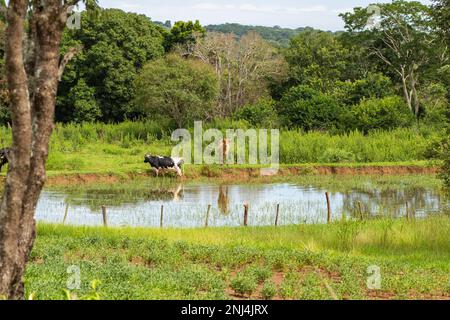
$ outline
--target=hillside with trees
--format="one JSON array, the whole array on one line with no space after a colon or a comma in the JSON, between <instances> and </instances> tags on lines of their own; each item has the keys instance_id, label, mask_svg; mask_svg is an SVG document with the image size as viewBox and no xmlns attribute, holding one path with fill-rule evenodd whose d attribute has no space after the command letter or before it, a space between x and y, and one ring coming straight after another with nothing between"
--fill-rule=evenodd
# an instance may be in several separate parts
<instances>
[{"instance_id":1,"label":"hillside with trees","mask_svg":"<svg viewBox=\"0 0 450 320\"><path fill-rule=\"evenodd\" d=\"M216 32L228 34L234 34L239 38L250 32L255 32L259 34L263 39L276 46L284 47L288 46L291 39L300 33L307 31L313 31L316 29L309 27L300 27L295 29L287 28L283 28L279 26L268 27L266 26L254 26L244 25L236 23L224 23L226 24L210 25L205 26L205 29L209 32Z\"/></svg>"},{"instance_id":2,"label":"hillside with trees","mask_svg":"<svg viewBox=\"0 0 450 320\"><path fill-rule=\"evenodd\" d=\"M94 15L84 12L82 16L83 27L75 30L65 29L62 39L62 55L75 49L72 59L67 63L59 85L56 112L56 122L119 122L129 119L150 119L163 116L172 129L179 125L190 126L195 117L210 120L248 121L255 125L270 124L288 129L325 130L336 132L363 131L412 127L418 124L443 128L446 123L450 82L448 45L446 31L445 6L429 7L420 2L397 1L380 5L383 14L379 28L366 28L365 23L369 18L366 8L358 8L341 16L345 24L345 32L333 33L306 28L290 29L246 26L231 24L203 27L199 21L155 23L145 16L114 9L99 9L99 13ZM143 101L148 99L148 92L165 92L164 101L180 101L178 108L184 112L157 114ZM213 98L208 94L198 96L195 88L190 86L180 87L184 79L195 78L198 71L198 78L210 79L215 91ZM9 123L8 94L1 86L4 81L0 83L0 119L4 124ZM176 74L163 67L169 61L183 65ZM3 60L0 60L0 71L4 80ZM4 28L0 23L0 33L4 34ZM176 56L186 60L177 62ZM198 99L197 108L192 102ZM161 66L152 65L156 60ZM197 71L191 74L194 65Z\"/></svg>"}]
</instances>

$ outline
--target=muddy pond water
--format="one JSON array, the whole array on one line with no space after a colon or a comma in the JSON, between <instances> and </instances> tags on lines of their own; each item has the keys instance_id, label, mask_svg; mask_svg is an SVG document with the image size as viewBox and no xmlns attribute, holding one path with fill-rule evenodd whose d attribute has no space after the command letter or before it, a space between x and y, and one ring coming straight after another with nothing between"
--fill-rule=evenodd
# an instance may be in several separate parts
<instances>
[{"instance_id":1,"label":"muddy pond water","mask_svg":"<svg viewBox=\"0 0 450 320\"><path fill-rule=\"evenodd\" d=\"M204 227L207 215L208 206L211 205L208 221L209 227L232 226L243 226L244 204L249 204L249 226L263 226L274 225L278 204L280 205L279 225L287 225L309 223L325 223L327 218L327 207L325 192L330 192L333 219L340 219L343 215L357 219L362 215L369 218L379 216L405 217L407 209L418 218L439 213L443 206L448 207L435 183L402 183L402 180L387 183L378 181L374 182L372 178L359 179L354 187L351 182L335 179L331 182L315 181L309 184L306 180L289 182L220 184L210 183L163 183L151 181L122 184L56 189L46 189L41 196L37 209L37 220L49 223L62 223L67 209L66 224L97 226L103 225L102 206L106 206L108 226L161 227L161 207L164 206L162 221L164 228L181 228Z\"/></svg>"}]
</instances>

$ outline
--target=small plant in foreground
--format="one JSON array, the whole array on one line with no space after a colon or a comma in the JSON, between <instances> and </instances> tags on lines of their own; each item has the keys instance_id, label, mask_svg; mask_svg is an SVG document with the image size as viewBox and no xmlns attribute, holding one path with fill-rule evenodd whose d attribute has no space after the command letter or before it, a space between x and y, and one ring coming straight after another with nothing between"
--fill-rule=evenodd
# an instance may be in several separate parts
<instances>
[{"instance_id":1,"label":"small plant in foreground","mask_svg":"<svg viewBox=\"0 0 450 320\"><path fill-rule=\"evenodd\" d=\"M276 296L277 292L277 288L275 284L271 281L267 281L264 285L261 294L263 299L267 300L271 300L272 299Z\"/></svg>"},{"instance_id":2,"label":"small plant in foreground","mask_svg":"<svg viewBox=\"0 0 450 320\"><path fill-rule=\"evenodd\" d=\"M101 300L100 294L98 290L98 286L102 283L98 280L93 280L90 284L91 290L88 294L79 298L76 294L74 294L68 290L63 290L67 300Z\"/></svg>"},{"instance_id":3,"label":"small plant in foreground","mask_svg":"<svg viewBox=\"0 0 450 320\"><path fill-rule=\"evenodd\" d=\"M259 267L257 266L247 270L256 278L256 279L258 283L262 283L266 280L271 277L272 273L272 272L269 268L265 267Z\"/></svg>"},{"instance_id":4,"label":"small plant in foreground","mask_svg":"<svg viewBox=\"0 0 450 320\"><path fill-rule=\"evenodd\" d=\"M237 294L244 296L251 296L254 291L256 290L257 284L255 279L251 277L240 275L239 275L231 281L231 287L236 293Z\"/></svg>"}]
</instances>

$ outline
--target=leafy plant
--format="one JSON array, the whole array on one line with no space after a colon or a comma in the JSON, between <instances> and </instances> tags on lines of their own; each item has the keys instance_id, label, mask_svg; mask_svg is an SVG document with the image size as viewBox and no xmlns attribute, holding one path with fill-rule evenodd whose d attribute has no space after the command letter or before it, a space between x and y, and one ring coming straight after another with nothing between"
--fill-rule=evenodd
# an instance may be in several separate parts
<instances>
[{"instance_id":1,"label":"leafy plant","mask_svg":"<svg viewBox=\"0 0 450 320\"><path fill-rule=\"evenodd\" d=\"M261 292L262 296L262 298L266 300L270 300L274 298L276 296L277 292L277 288L275 284L271 281L267 281L264 285Z\"/></svg>"},{"instance_id":2,"label":"leafy plant","mask_svg":"<svg viewBox=\"0 0 450 320\"><path fill-rule=\"evenodd\" d=\"M244 296L251 296L254 291L255 291L257 287L257 283L254 277L249 276L239 274L241 275L236 276L231 282L231 288L238 294Z\"/></svg>"}]
</instances>

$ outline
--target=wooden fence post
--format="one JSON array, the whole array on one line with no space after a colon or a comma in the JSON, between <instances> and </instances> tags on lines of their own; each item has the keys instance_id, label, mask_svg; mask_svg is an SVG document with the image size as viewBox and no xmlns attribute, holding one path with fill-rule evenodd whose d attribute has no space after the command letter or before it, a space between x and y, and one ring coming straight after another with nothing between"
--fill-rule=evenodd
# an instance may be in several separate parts
<instances>
[{"instance_id":1,"label":"wooden fence post","mask_svg":"<svg viewBox=\"0 0 450 320\"><path fill-rule=\"evenodd\" d=\"M69 204L66 204L65 212L63 221L63 225L66 223L68 215L69 208Z\"/></svg>"},{"instance_id":2,"label":"wooden fence post","mask_svg":"<svg viewBox=\"0 0 450 320\"><path fill-rule=\"evenodd\" d=\"M205 228L208 228L209 224L209 219L211 207L211 205L208 205L208 207L206 215L205 224Z\"/></svg>"},{"instance_id":3,"label":"wooden fence post","mask_svg":"<svg viewBox=\"0 0 450 320\"><path fill-rule=\"evenodd\" d=\"M409 213L409 205L407 201L406 204L406 219L408 222L410 218Z\"/></svg>"},{"instance_id":4,"label":"wooden fence post","mask_svg":"<svg viewBox=\"0 0 450 320\"><path fill-rule=\"evenodd\" d=\"M105 206L102 206L102 211L103 221L104 227L108 227L107 214L107 210Z\"/></svg>"},{"instance_id":5,"label":"wooden fence post","mask_svg":"<svg viewBox=\"0 0 450 320\"><path fill-rule=\"evenodd\" d=\"M250 205L246 204L244 206L244 226L247 227L248 225L248 218L249 210L249 206Z\"/></svg>"},{"instance_id":6,"label":"wooden fence post","mask_svg":"<svg viewBox=\"0 0 450 320\"><path fill-rule=\"evenodd\" d=\"M359 200L358 202L358 206L360 218L360 220L364 220L364 218L362 208L362 204Z\"/></svg>"},{"instance_id":7,"label":"wooden fence post","mask_svg":"<svg viewBox=\"0 0 450 320\"><path fill-rule=\"evenodd\" d=\"M277 204L276 215L275 226L278 226L279 220L280 208L280 204Z\"/></svg>"},{"instance_id":8,"label":"wooden fence post","mask_svg":"<svg viewBox=\"0 0 450 320\"><path fill-rule=\"evenodd\" d=\"M332 220L331 203L329 194L327 191L325 195L326 195L327 205L327 221L329 225L332 221Z\"/></svg>"},{"instance_id":9,"label":"wooden fence post","mask_svg":"<svg viewBox=\"0 0 450 320\"><path fill-rule=\"evenodd\" d=\"M161 209L160 220L160 228L163 228L163 223L164 209L164 205L161 205Z\"/></svg>"}]
</instances>

